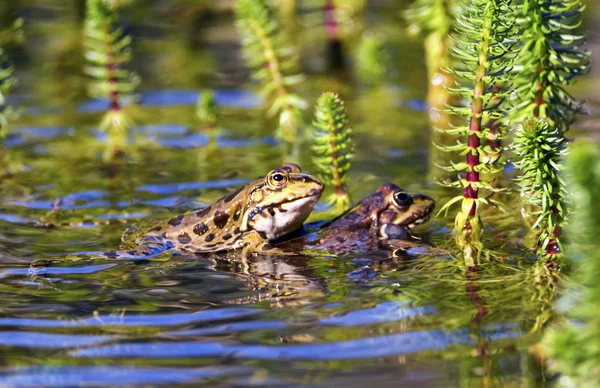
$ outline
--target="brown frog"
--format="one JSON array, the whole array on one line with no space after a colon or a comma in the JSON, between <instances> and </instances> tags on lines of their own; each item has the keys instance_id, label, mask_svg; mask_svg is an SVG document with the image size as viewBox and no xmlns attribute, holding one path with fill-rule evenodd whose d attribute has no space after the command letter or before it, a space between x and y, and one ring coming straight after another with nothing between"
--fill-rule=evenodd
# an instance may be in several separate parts
<instances>
[{"instance_id":1,"label":"brown frog","mask_svg":"<svg viewBox=\"0 0 600 388\"><path fill-rule=\"evenodd\" d=\"M135 241L139 248L128 251L115 251L101 254L101 256L112 258L137 259L154 256L166 250L173 249L186 253L205 253L241 249L245 252L257 252L268 253L274 248L268 243L300 228L321 196L324 187L322 182L313 176L302 172L297 164L288 163L279 168L271 171L264 177L260 177L233 193L220 199L211 206L181 215L152 228Z\"/></svg>"},{"instance_id":2,"label":"brown frog","mask_svg":"<svg viewBox=\"0 0 600 388\"><path fill-rule=\"evenodd\" d=\"M303 241L304 245L309 248L319 248L338 253L358 250L359 251L378 250L385 246L387 241L404 241L400 244L404 247L412 243L409 230L417 225L424 223L431 215L435 207L435 201L429 196L422 194L411 194L391 183L387 183L380 186L377 192L358 202L355 206L336 218L322 225L315 240L308 242L304 239L295 239L296 243ZM286 243L281 243L278 247L291 250Z\"/></svg>"}]
</instances>

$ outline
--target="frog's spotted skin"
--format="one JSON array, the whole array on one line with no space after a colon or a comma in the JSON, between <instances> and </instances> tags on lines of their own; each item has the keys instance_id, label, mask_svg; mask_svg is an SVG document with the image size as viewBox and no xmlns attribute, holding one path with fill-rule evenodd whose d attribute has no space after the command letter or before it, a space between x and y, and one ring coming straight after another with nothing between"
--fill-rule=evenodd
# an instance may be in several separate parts
<instances>
[{"instance_id":1,"label":"frog's spotted skin","mask_svg":"<svg viewBox=\"0 0 600 388\"><path fill-rule=\"evenodd\" d=\"M300 228L321 195L324 187L322 182L313 176L303 173L298 165L288 163L277 169L272 171L265 177L261 177L227 196L220 199L211 206L181 215L153 228L137 241L141 248L128 251L105 252L104 257L131 259L153 256L169 249L192 253L204 253L222 251L242 248L246 251L268 253L272 248L268 243Z\"/></svg>"},{"instance_id":2,"label":"frog's spotted skin","mask_svg":"<svg viewBox=\"0 0 600 388\"><path fill-rule=\"evenodd\" d=\"M380 186L377 192L359 202L352 208L327 224L322 228L315 243L317 247L336 252L344 252L354 250L366 250L377 249L381 240L405 240L410 238L409 229L426 221L434 210L435 202L432 198L423 194L410 194L390 182Z\"/></svg>"}]
</instances>

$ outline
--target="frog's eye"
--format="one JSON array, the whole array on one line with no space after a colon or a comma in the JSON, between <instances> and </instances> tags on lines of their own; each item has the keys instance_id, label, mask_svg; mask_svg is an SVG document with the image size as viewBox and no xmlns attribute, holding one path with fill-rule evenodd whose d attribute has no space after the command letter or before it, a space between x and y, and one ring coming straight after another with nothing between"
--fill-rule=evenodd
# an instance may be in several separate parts
<instances>
[{"instance_id":1,"label":"frog's eye","mask_svg":"<svg viewBox=\"0 0 600 388\"><path fill-rule=\"evenodd\" d=\"M270 186L275 188L280 187L288 183L288 175L286 171L280 170L273 170L267 177L267 182Z\"/></svg>"},{"instance_id":2,"label":"frog's eye","mask_svg":"<svg viewBox=\"0 0 600 388\"><path fill-rule=\"evenodd\" d=\"M399 207L406 207L412 204L412 199L406 192L400 191L396 192L393 196L393 200L395 204Z\"/></svg>"}]
</instances>

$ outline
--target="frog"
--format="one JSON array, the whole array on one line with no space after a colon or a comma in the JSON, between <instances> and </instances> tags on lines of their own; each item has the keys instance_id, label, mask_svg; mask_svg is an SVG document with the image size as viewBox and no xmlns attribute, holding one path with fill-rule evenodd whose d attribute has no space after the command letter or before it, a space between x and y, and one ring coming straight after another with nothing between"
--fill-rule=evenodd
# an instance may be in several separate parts
<instances>
[{"instance_id":1,"label":"frog","mask_svg":"<svg viewBox=\"0 0 600 388\"><path fill-rule=\"evenodd\" d=\"M303 172L297 164L285 163L282 167L272 170L265 176L256 179L232 193L217 200L213 205L182 214L152 227L135 240L138 248L101 253L99 256L112 259L137 259L155 256L167 250L175 250L183 253L202 254L242 249L244 253L266 253L276 250L270 242L279 239L301 227L320 198L324 188L323 182L314 176Z\"/></svg>"},{"instance_id":2,"label":"frog","mask_svg":"<svg viewBox=\"0 0 600 388\"><path fill-rule=\"evenodd\" d=\"M411 229L427 221L435 208L435 200L431 197L421 193L413 194L407 192L395 184L391 183L383 183L377 191L358 202L348 210L335 218L322 224L315 238L308 241L307 237L302 237L295 242L304 243L305 248L314 249L322 249L335 253L343 253L353 251L370 251L397 245L405 248L415 243L410 233ZM282 249L286 246L285 242L277 246Z\"/></svg>"}]
</instances>

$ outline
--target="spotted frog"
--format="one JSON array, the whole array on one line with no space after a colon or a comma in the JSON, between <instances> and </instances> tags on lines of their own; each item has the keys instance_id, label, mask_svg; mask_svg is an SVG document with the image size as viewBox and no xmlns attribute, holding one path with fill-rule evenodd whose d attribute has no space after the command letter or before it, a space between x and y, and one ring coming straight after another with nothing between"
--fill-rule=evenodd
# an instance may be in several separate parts
<instances>
[{"instance_id":1,"label":"spotted frog","mask_svg":"<svg viewBox=\"0 0 600 388\"><path fill-rule=\"evenodd\" d=\"M135 241L140 247L129 251L115 251L102 254L103 257L131 259L149 257L170 249L186 253L206 253L238 249L242 249L246 252L257 252L268 253L273 248L269 242L280 238L300 228L321 196L324 186L320 180L303 172L297 164L288 163L279 168L271 171L264 177L260 177L229 195L220 199L211 206L181 215L152 228Z\"/></svg>"},{"instance_id":2,"label":"spotted frog","mask_svg":"<svg viewBox=\"0 0 600 388\"><path fill-rule=\"evenodd\" d=\"M313 241L306 244L309 248L319 248L338 253L356 250L360 251L381 249L381 244L390 241L405 241L398 245L406 246L411 244L410 229L427 221L435 208L435 201L429 196L422 194L411 194L391 183L385 183L378 188L377 192L365 198L343 214L322 226L317 236Z\"/></svg>"}]
</instances>

